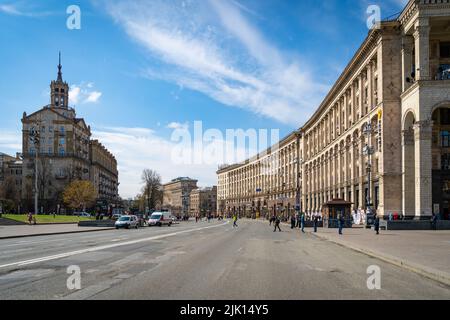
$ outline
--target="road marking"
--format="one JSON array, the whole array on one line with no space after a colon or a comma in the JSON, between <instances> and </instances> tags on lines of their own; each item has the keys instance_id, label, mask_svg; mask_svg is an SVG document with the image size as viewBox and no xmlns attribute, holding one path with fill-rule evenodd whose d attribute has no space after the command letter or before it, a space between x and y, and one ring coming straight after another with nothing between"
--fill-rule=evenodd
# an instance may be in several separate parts
<instances>
[{"instance_id":1,"label":"road marking","mask_svg":"<svg viewBox=\"0 0 450 320\"><path fill-rule=\"evenodd\" d=\"M112 244L100 246L78 250L44 257L27 260L11 263L0 265L0 269L13 266L23 266L36 263L53 260L64 258L85 253L99 251L112 248L134 244L160 239L182 234L195 232L201 230L220 227L229 223L227 222L223 223L223 224L204 227L175 232L146 238L119 243Z\"/></svg>"}]
</instances>

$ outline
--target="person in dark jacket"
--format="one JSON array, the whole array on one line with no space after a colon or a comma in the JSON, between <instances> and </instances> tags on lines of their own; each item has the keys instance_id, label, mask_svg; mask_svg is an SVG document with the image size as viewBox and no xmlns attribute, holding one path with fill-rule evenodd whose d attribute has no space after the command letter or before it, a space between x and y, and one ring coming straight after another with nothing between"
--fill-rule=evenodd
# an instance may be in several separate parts
<instances>
[{"instance_id":1,"label":"person in dark jacket","mask_svg":"<svg viewBox=\"0 0 450 320\"><path fill-rule=\"evenodd\" d=\"M343 227L345 222L344 217L342 213L339 213L338 218L338 223L339 235L340 235L344 234L342 232Z\"/></svg>"},{"instance_id":2,"label":"person in dark jacket","mask_svg":"<svg viewBox=\"0 0 450 320\"><path fill-rule=\"evenodd\" d=\"M295 215L291 215L291 229L294 229L296 225L296 222Z\"/></svg>"},{"instance_id":3,"label":"person in dark jacket","mask_svg":"<svg viewBox=\"0 0 450 320\"><path fill-rule=\"evenodd\" d=\"M374 228L376 232L377 236L379 234L380 220L379 216L377 215L375 218L374 224Z\"/></svg>"},{"instance_id":4,"label":"person in dark jacket","mask_svg":"<svg viewBox=\"0 0 450 320\"><path fill-rule=\"evenodd\" d=\"M274 225L275 225L274 232L276 232L277 227L278 229L281 233L280 225L281 221L279 217L278 216L275 218Z\"/></svg>"},{"instance_id":5,"label":"person in dark jacket","mask_svg":"<svg viewBox=\"0 0 450 320\"><path fill-rule=\"evenodd\" d=\"M433 214L432 218L431 219L431 229L433 230L437 230L437 222L438 218L437 214Z\"/></svg>"},{"instance_id":6,"label":"person in dark jacket","mask_svg":"<svg viewBox=\"0 0 450 320\"><path fill-rule=\"evenodd\" d=\"M271 226L273 222L274 224L276 219L274 214L273 216L272 214L272 216L269 221L270 223Z\"/></svg>"},{"instance_id":7,"label":"person in dark jacket","mask_svg":"<svg viewBox=\"0 0 450 320\"><path fill-rule=\"evenodd\" d=\"M313 219L314 227L314 233L317 233L317 229L318 225L319 216L316 214Z\"/></svg>"}]
</instances>

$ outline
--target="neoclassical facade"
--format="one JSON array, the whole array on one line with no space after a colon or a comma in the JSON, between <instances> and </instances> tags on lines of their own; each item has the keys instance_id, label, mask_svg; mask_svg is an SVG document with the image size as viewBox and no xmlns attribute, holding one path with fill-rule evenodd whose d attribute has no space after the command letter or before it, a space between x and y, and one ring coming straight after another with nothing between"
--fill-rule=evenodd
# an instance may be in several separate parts
<instances>
[{"instance_id":1,"label":"neoclassical facade","mask_svg":"<svg viewBox=\"0 0 450 320\"><path fill-rule=\"evenodd\" d=\"M243 163L229 166L222 166L218 171L217 203L218 213L222 215L230 215L235 212L242 216L267 216L275 213L287 216L295 211L295 207L299 200L301 190L300 179L300 164L298 160L301 154L300 132L294 132L281 140L278 145L270 148Z\"/></svg>"},{"instance_id":2,"label":"neoclassical facade","mask_svg":"<svg viewBox=\"0 0 450 320\"><path fill-rule=\"evenodd\" d=\"M411 0L397 19L383 22L371 31L317 110L305 124L282 141L278 147L239 164L220 168L218 172L218 209L223 211L256 212L263 215L268 212L289 215L294 207L307 212L320 211L324 203L337 198L352 201L354 209L370 206L386 216L389 212L397 212L409 217L426 218L434 212L448 218L450 194L450 0ZM278 159L273 161L268 171L262 170L265 159Z\"/></svg>"}]
</instances>

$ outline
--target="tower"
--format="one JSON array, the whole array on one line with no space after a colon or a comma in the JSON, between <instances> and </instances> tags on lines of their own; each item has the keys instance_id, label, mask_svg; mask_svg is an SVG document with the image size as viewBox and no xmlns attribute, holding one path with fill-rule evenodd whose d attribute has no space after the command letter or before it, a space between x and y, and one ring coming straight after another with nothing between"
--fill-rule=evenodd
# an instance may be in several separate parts
<instances>
[{"instance_id":1,"label":"tower","mask_svg":"<svg viewBox=\"0 0 450 320\"><path fill-rule=\"evenodd\" d=\"M51 108L61 108L68 109L68 100L69 96L68 95L69 87L67 83L63 81L61 69L62 69L61 60L61 53L59 53L59 59L58 70L57 81L53 80L50 85L51 89Z\"/></svg>"}]
</instances>

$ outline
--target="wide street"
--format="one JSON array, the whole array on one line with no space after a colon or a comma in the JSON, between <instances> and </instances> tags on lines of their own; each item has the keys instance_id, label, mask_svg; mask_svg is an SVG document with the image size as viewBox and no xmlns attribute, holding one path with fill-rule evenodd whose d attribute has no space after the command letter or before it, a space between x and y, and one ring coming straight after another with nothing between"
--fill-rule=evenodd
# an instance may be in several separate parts
<instances>
[{"instance_id":1,"label":"wide street","mask_svg":"<svg viewBox=\"0 0 450 320\"><path fill-rule=\"evenodd\" d=\"M425 299L450 299L450 287L360 253L318 238L308 233L302 235L297 228L294 232L286 225L282 225L283 232L274 233L268 223L260 221L240 220L238 229L233 229L231 222L185 222L169 227L142 228L138 230L115 230L87 233L6 239L0 241L0 299L201 299ZM72 265L80 266L81 272L81 289L72 291L67 288L67 268ZM381 290L371 290L367 289L367 267L377 265L381 270Z\"/></svg>"}]
</instances>

